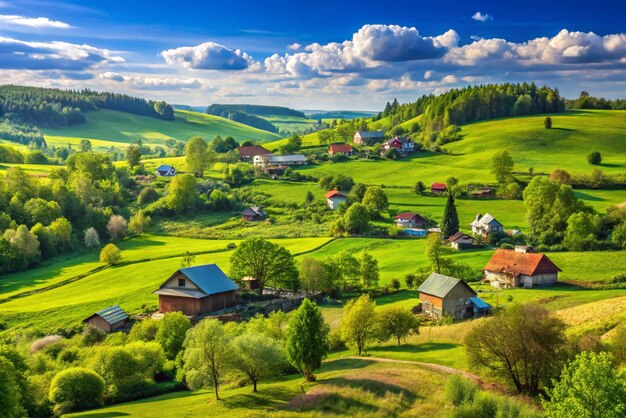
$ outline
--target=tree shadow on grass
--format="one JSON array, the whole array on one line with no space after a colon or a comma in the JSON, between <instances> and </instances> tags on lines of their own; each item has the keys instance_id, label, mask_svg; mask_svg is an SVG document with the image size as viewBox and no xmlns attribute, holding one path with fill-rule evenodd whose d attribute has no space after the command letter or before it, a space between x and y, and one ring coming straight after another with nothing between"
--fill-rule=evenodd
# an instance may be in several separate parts
<instances>
[{"instance_id":1,"label":"tree shadow on grass","mask_svg":"<svg viewBox=\"0 0 626 418\"><path fill-rule=\"evenodd\" d=\"M597 196L596 196L586 193L580 191L576 191L576 195L578 199L581 199L589 201L604 201L607 200L601 197Z\"/></svg>"},{"instance_id":2,"label":"tree shadow on grass","mask_svg":"<svg viewBox=\"0 0 626 418\"><path fill-rule=\"evenodd\" d=\"M342 370L359 369L364 368L374 363L373 359L372 361L365 358L344 358L325 362L322 367L322 371L325 372L338 371Z\"/></svg>"},{"instance_id":3,"label":"tree shadow on grass","mask_svg":"<svg viewBox=\"0 0 626 418\"><path fill-rule=\"evenodd\" d=\"M436 351L443 350L449 350L457 348L461 345L459 344L449 343L429 342L418 344L404 344L399 346L397 345L381 347L377 347L376 351L384 352L403 353L419 353Z\"/></svg>"},{"instance_id":4,"label":"tree shadow on grass","mask_svg":"<svg viewBox=\"0 0 626 418\"><path fill-rule=\"evenodd\" d=\"M131 416L129 415L131 414L123 412L114 411L110 412L104 412L98 413L98 412L82 414L83 417L94 418L112 418L126 416Z\"/></svg>"},{"instance_id":5,"label":"tree shadow on grass","mask_svg":"<svg viewBox=\"0 0 626 418\"><path fill-rule=\"evenodd\" d=\"M260 409L275 408L298 394L294 391L290 391L284 387L269 387L265 386L259 388L259 392L253 393L251 387L249 393L244 393L230 396L219 401L223 406L229 409L235 409L239 408L244 409Z\"/></svg>"},{"instance_id":6,"label":"tree shadow on grass","mask_svg":"<svg viewBox=\"0 0 626 418\"><path fill-rule=\"evenodd\" d=\"M567 128L557 127L553 127L549 129L561 131L566 131L573 132L578 131L577 129Z\"/></svg>"}]
</instances>

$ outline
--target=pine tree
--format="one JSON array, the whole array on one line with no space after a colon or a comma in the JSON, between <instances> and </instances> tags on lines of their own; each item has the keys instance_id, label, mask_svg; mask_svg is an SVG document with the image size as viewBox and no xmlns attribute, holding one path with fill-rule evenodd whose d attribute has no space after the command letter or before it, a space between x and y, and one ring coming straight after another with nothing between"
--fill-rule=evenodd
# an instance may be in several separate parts
<instances>
[{"instance_id":1,"label":"pine tree","mask_svg":"<svg viewBox=\"0 0 626 418\"><path fill-rule=\"evenodd\" d=\"M447 202L444 211L443 218L441 224L442 237L447 238L451 236L456 233L459 229L459 221L457 212L456 208L454 204L454 197L449 193Z\"/></svg>"}]
</instances>

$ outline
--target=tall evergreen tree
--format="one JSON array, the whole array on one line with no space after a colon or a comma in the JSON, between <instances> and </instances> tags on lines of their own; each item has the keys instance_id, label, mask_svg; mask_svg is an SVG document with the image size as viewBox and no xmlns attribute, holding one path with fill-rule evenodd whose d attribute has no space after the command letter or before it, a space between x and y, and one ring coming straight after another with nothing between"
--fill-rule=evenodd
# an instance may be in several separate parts
<instances>
[{"instance_id":1,"label":"tall evergreen tree","mask_svg":"<svg viewBox=\"0 0 626 418\"><path fill-rule=\"evenodd\" d=\"M442 237L447 238L456 233L459 229L459 221L457 211L454 202L454 197L449 193L446 205L444 211L443 218L441 224Z\"/></svg>"}]
</instances>

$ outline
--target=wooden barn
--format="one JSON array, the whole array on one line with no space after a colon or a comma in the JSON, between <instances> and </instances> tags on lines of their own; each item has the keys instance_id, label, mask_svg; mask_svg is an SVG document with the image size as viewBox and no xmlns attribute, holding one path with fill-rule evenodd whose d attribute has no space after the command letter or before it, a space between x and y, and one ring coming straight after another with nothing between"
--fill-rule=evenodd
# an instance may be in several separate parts
<instances>
[{"instance_id":1,"label":"wooden barn","mask_svg":"<svg viewBox=\"0 0 626 418\"><path fill-rule=\"evenodd\" d=\"M197 266L184 268L177 271L161 285L159 289L152 293L159 295L159 312L164 313L178 311L190 316L194 316L221 310L235 305L238 286L215 264Z\"/></svg>"},{"instance_id":2,"label":"wooden barn","mask_svg":"<svg viewBox=\"0 0 626 418\"><path fill-rule=\"evenodd\" d=\"M491 310L491 306L478 297L475 291L464 281L460 279L436 273L431 273L427 280L418 288L419 296L423 311L429 315L437 317L446 316L451 316L458 319L470 318L489 314Z\"/></svg>"},{"instance_id":3,"label":"wooden barn","mask_svg":"<svg viewBox=\"0 0 626 418\"><path fill-rule=\"evenodd\" d=\"M485 275L483 281L491 283L495 287L524 287L528 288L536 286L550 285L558 282L558 272L561 271L545 254L536 253L530 248L519 246L514 250L497 249L483 269Z\"/></svg>"},{"instance_id":4,"label":"wooden barn","mask_svg":"<svg viewBox=\"0 0 626 418\"><path fill-rule=\"evenodd\" d=\"M267 213L262 209L264 208L257 206L252 207L248 207L242 211L242 218L247 221L262 221L267 217Z\"/></svg>"},{"instance_id":5,"label":"wooden barn","mask_svg":"<svg viewBox=\"0 0 626 418\"><path fill-rule=\"evenodd\" d=\"M130 316L119 307L116 305L97 312L82 321L87 325L94 327L108 333L114 331L123 327Z\"/></svg>"}]
</instances>

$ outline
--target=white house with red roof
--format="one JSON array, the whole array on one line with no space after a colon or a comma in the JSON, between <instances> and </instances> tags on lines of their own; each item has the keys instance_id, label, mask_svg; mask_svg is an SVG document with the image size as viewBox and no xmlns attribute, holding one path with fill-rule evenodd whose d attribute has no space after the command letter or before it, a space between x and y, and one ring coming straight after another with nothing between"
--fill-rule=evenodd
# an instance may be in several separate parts
<instances>
[{"instance_id":1,"label":"white house with red roof","mask_svg":"<svg viewBox=\"0 0 626 418\"><path fill-rule=\"evenodd\" d=\"M555 284L558 279L558 272L561 271L545 254L537 253L525 247L519 246L513 250L497 249L483 269L484 271L484 277L483 281L491 283L495 287L531 287Z\"/></svg>"},{"instance_id":2,"label":"white house with red roof","mask_svg":"<svg viewBox=\"0 0 626 418\"><path fill-rule=\"evenodd\" d=\"M336 210L338 209L340 204L348 200L348 196L344 195L340 191L336 190L331 190L324 195L327 199L328 205L331 210Z\"/></svg>"},{"instance_id":3,"label":"white house with red roof","mask_svg":"<svg viewBox=\"0 0 626 418\"><path fill-rule=\"evenodd\" d=\"M353 149L351 145L343 143L334 143L329 146L328 153L331 156L339 153L347 155L352 155L353 151Z\"/></svg>"},{"instance_id":4,"label":"white house with red roof","mask_svg":"<svg viewBox=\"0 0 626 418\"><path fill-rule=\"evenodd\" d=\"M418 214L411 212L402 212L395 216L397 226L404 228L414 228L425 229L429 223L425 219Z\"/></svg>"}]
</instances>

